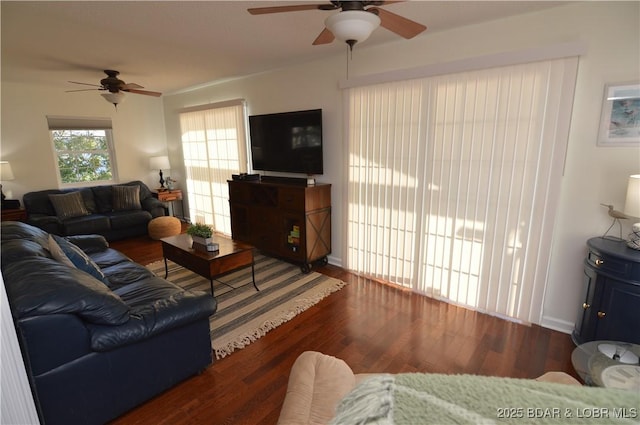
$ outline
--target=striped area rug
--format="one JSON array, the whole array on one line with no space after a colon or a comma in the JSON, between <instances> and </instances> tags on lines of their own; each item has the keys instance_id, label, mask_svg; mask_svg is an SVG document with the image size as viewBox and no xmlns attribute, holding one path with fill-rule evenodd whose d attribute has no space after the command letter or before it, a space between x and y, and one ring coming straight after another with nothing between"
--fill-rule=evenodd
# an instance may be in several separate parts
<instances>
[{"instance_id":1,"label":"striped area rug","mask_svg":"<svg viewBox=\"0 0 640 425\"><path fill-rule=\"evenodd\" d=\"M218 306L216 313L210 318L210 327L212 346L217 359L223 358L237 349L240 349L255 341L273 329L314 305L330 294L341 289L346 284L337 279L315 272L303 274L298 266L258 254L255 257L255 275L256 283L260 291L256 291L251 281L251 268L247 267L214 280L214 291ZM200 290L210 293L210 284L208 280L170 261L168 280L188 290ZM152 272L161 277L165 275L164 260L147 265Z\"/></svg>"}]
</instances>

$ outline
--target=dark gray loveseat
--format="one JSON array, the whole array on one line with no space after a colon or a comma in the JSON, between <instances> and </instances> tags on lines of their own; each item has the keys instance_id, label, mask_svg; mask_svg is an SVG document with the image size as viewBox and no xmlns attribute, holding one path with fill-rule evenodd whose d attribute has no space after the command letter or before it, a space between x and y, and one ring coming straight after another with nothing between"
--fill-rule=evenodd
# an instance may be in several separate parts
<instances>
[{"instance_id":1,"label":"dark gray loveseat","mask_svg":"<svg viewBox=\"0 0 640 425\"><path fill-rule=\"evenodd\" d=\"M1 260L2 274L10 306L42 425L96 425L105 423L185 379L205 369L212 361L209 318L216 310L216 300L206 293L186 290L153 274L145 267L135 263L121 253L110 248L103 237L96 235L57 237L21 222L1 222Z\"/></svg>"},{"instance_id":2,"label":"dark gray loveseat","mask_svg":"<svg viewBox=\"0 0 640 425\"><path fill-rule=\"evenodd\" d=\"M64 236L90 234L98 234L104 236L109 241L147 234L147 225L152 218L165 215L164 205L154 197L148 187L140 181L133 181L128 183L62 190L53 189L26 193L23 198L24 205L28 215L27 222L50 233Z\"/></svg>"}]
</instances>

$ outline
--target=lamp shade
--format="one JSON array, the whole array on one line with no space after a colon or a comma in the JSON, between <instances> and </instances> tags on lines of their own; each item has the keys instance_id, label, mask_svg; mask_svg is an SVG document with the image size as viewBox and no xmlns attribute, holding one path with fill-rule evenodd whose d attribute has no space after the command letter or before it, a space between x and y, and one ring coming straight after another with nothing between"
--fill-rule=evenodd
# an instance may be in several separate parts
<instances>
[{"instance_id":1,"label":"lamp shade","mask_svg":"<svg viewBox=\"0 0 640 425\"><path fill-rule=\"evenodd\" d=\"M629 176L626 200L624 210L625 215L636 218L640 218L640 174L638 174Z\"/></svg>"},{"instance_id":2,"label":"lamp shade","mask_svg":"<svg viewBox=\"0 0 640 425\"><path fill-rule=\"evenodd\" d=\"M14 176L10 163L7 161L0 161L0 181L5 181L14 180Z\"/></svg>"},{"instance_id":3,"label":"lamp shade","mask_svg":"<svg viewBox=\"0 0 640 425\"><path fill-rule=\"evenodd\" d=\"M340 12L329 17L325 21L325 25L333 34L337 39L346 42L360 42L366 40L371 34L380 24L380 18L371 12L354 10Z\"/></svg>"},{"instance_id":4,"label":"lamp shade","mask_svg":"<svg viewBox=\"0 0 640 425\"><path fill-rule=\"evenodd\" d=\"M111 103L116 106L124 101L125 97L125 93L120 91L116 93L114 93L110 92L101 94L101 96L105 98L109 103Z\"/></svg>"},{"instance_id":5,"label":"lamp shade","mask_svg":"<svg viewBox=\"0 0 640 425\"><path fill-rule=\"evenodd\" d=\"M158 156L154 157L149 158L149 165L151 170L167 170L171 168L168 156Z\"/></svg>"}]
</instances>

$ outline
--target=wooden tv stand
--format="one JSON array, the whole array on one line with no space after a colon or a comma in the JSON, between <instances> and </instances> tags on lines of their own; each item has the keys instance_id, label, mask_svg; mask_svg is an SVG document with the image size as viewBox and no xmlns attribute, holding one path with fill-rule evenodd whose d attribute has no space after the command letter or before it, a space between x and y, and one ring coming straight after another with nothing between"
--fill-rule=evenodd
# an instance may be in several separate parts
<instances>
[{"instance_id":1,"label":"wooden tv stand","mask_svg":"<svg viewBox=\"0 0 640 425\"><path fill-rule=\"evenodd\" d=\"M228 181L232 235L233 239L251 244L263 252L300 264L305 274L311 270L312 263L316 262L327 263L327 256L331 251L331 184L305 185L293 180L283 179L269 182L264 181L234 180Z\"/></svg>"}]
</instances>

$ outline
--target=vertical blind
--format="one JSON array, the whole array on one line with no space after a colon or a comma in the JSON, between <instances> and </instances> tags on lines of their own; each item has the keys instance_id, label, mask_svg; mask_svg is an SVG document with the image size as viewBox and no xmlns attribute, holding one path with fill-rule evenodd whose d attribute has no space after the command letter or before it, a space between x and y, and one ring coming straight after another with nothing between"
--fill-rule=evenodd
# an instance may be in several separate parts
<instances>
[{"instance_id":1,"label":"vertical blind","mask_svg":"<svg viewBox=\"0 0 640 425\"><path fill-rule=\"evenodd\" d=\"M547 271L547 256L551 248L551 236L565 153L577 63L574 57L352 88L347 91L348 125L348 186L347 267L358 272L387 280L430 296L500 316L536 323L540 321Z\"/></svg>"},{"instance_id":2,"label":"vertical blind","mask_svg":"<svg viewBox=\"0 0 640 425\"><path fill-rule=\"evenodd\" d=\"M245 127L245 112L244 101L238 100L210 106L206 109L198 108L180 113L180 121L183 155L186 174L186 183L190 217L192 222L205 223L213 226L216 231L229 235L231 234L230 214L228 200L227 180L235 173L246 172L247 166Z\"/></svg>"}]
</instances>

